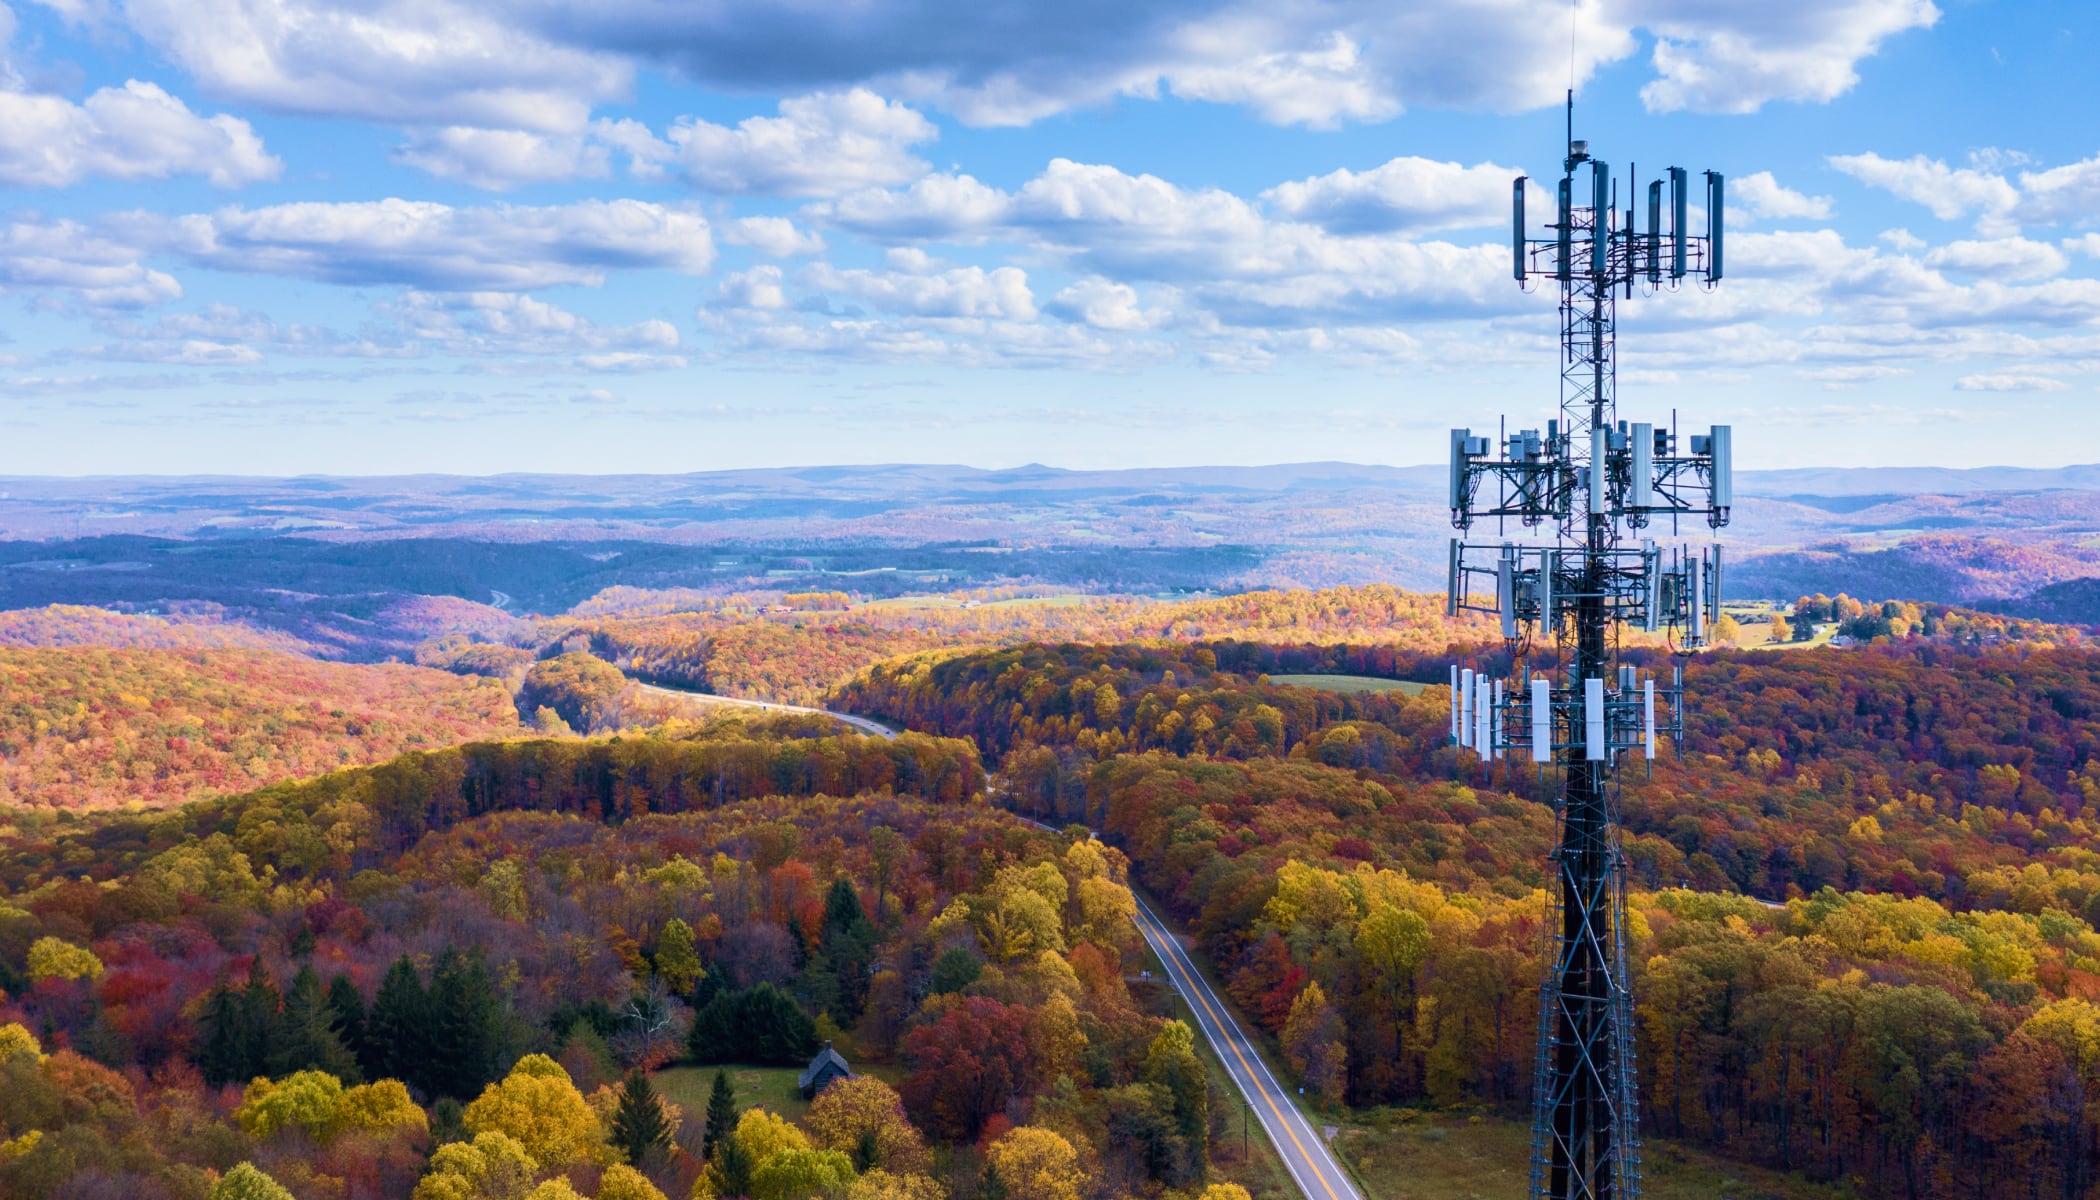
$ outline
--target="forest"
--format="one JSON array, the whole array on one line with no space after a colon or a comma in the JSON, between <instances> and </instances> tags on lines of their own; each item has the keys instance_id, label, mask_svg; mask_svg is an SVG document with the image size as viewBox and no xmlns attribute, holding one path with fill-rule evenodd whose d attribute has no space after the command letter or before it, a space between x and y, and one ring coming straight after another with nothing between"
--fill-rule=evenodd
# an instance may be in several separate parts
<instances>
[{"instance_id":1,"label":"forest","mask_svg":"<svg viewBox=\"0 0 2100 1200\"><path fill-rule=\"evenodd\" d=\"M1323 1114L1445 1113L1518 1119L1528 1110L1553 781L1483 765L1448 744L1449 665L1505 666L1509 651L1423 595L1355 588L1143 603L983 591L929 603L873 603L828 589L722 599L692 612L635 592L576 615L426 641L417 667L344 665L225 645L98 646L80 613L38 617L72 644L2 651L11 805L0 846L0 1197L412 1200L1241 1200L1279 1195L1233 1127L1236 1105L1154 975L1134 923L1138 893L1187 930L1237 1007ZM1643 1129L1658 1141L1788 1173L1836 1198L2090 1197L2100 1184L2100 655L2079 630L1932 604L1807 595L1774 616L1777 647L1673 657L1661 644L1627 650L1644 666L1683 665L1692 702L1683 749L1624 779ZM909 732L866 738L821 715L683 706L649 679L862 713ZM850 1058L853 1076L805 1099L791 1083L827 1044ZM1336 691L1278 681L1339 674L1403 681L1400 689Z\"/></svg>"}]
</instances>

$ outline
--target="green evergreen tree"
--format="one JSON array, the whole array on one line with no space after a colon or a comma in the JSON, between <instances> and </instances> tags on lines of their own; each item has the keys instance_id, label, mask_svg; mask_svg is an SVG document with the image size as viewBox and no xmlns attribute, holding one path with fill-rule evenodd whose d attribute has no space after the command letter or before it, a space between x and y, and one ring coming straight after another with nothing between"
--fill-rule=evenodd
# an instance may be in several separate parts
<instances>
[{"instance_id":1,"label":"green evergreen tree","mask_svg":"<svg viewBox=\"0 0 2100 1200\"><path fill-rule=\"evenodd\" d=\"M203 1038L197 1057L197 1064L207 1083L215 1087L235 1082L244 1082L253 1075L246 1072L243 1026L243 1008L240 997L230 985L222 981L209 992L202 1018Z\"/></svg>"},{"instance_id":2,"label":"green evergreen tree","mask_svg":"<svg viewBox=\"0 0 2100 1200\"><path fill-rule=\"evenodd\" d=\"M1009 1190L995 1164L988 1162L980 1175L977 1192L977 1200L1008 1200Z\"/></svg>"},{"instance_id":3,"label":"green evergreen tree","mask_svg":"<svg viewBox=\"0 0 2100 1200\"><path fill-rule=\"evenodd\" d=\"M618 1101L611 1124L610 1141L625 1154L629 1164L640 1166L646 1156L663 1151L670 1144L671 1132L662 1103L647 1076L639 1071L631 1071L622 1082Z\"/></svg>"},{"instance_id":4,"label":"green evergreen tree","mask_svg":"<svg viewBox=\"0 0 2100 1200\"><path fill-rule=\"evenodd\" d=\"M429 992L431 1093L470 1099L498 1077L504 1025L502 1006L485 963L478 954L470 956L449 948L436 964Z\"/></svg>"},{"instance_id":5,"label":"green evergreen tree","mask_svg":"<svg viewBox=\"0 0 2100 1200\"><path fill-rule=\"evenodd\" d=\"M284 999L278 1034L267 1073L277 1078L307 1069L324 1071L352 1084L361 1080L361 1073L355 1058L344 1043L338 1031L335 1014L311 965L302 965Z\"/></svg>"},{"instance_id":6,"label":"green evergreen tree","mask_svg":"<svg viewBox=\"0 0 2100 1200\"><path fill-rule=\"evenodd\" d=\"M336 1030L344 1046L356 1060L365 1079L376 1079L380 1077L369 1057L367 1029L368 1015L362 995L348 976L339 974L332 978L326 991L326 1001L332 1013Z\"/></svg>"},{"instance_id":7,"label":"green evergreen tree","mask_svg":"<svg viewBox=\"0 0 2100 1200\"><path fill-rule=\"evenodd\" d=\"M733 1131L726 1134L716 1143L712 1160L716 1178L716 1194L724 1200L740 1197L748 1197L752 1194L755 1165L750 1152Z\"/></svg>"},{"instance_id":8,"label":"green evergreen tree","mask_svg":"<svg viewBox=\"0 0 2100 1200\"><path fill-rule=\"evenodd\" d=\"M703 1145L703 1158L712 1158L716 1145L734 1129L739 1115L735 1102L733 1088L725 1070L718 1070L715 1074L706 1110L706 1123Z\"/></svg>"},{"instance_id":9,"label":"green evergreen tree","mask_svg":"<svg viewBox=\"0 0 2100 1200\"><path fill-rule=\"evenodd\" d=\"M390 966L376 994L367 1024L367 1038L373 1069L367 1072L375 1078L397 1078L427 1093L432 1093L429 1052L430 998L414 965L405 955Z\"/></svg>"},{"instance_id":10,"label":"green evergreen tree","mask_svg":"<svg viewBox=\"0 0 2100 1200\"><path fill-rule=\"evenodd\" d=\"M852 1155L855 1171L863 1173L881 1164L881 1153L879 1140L876 1128L871 1125L862 1130Z\"/></svg>"},{"instance_id":11,"label":"green evergreen tree","mask_svg":"<svg viewBox=\"0 0 2100 1200\"><path fill-rule=\"evenodd\" d=\"M975 982L982 972L983 962L977 955L965 947L955 946L943 952L935 961L930 974L929 992L936 995L958 992Z\"/></svg>"},{"instance_id":12,"label":"green evergreen tree","mask_svg":"<svg viewBox=\"0 0 2100 1200\"><path fill-rule=\"evenodd\" d=\"M834 881L827 895L820 954L813 975L824 974L824 996L818 1008L836 1013L847 1025L858 1019L863 1009L876 941L876 930L867 917L859 896L851 881L842 876Z\"/></svg>"},{"instance_id":13,"label":"green evergreen tree","mask_svg":"<svg viewBox=\"0 0 2100 1200\"><path fill-rule=\"evenodd\" d=\"M240 1066L243 1080L267 1073L278 1055L281 1038L281 996L259 953L252 959L247 981L240 995Z\"/></svg>"}]
</instances>

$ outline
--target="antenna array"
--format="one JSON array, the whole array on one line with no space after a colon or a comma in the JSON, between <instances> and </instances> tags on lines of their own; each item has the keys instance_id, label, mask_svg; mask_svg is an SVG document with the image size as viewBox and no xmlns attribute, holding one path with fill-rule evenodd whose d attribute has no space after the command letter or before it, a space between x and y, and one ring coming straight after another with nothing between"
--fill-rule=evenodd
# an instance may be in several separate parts
<instances>
[{"instance_id":1,"label":"antenna array","mask_svg":"<svg viewBox=\"0 0 2100 1200\"><path fill-rule=\"evenodd\" d=\"M1561 414L1545 426L1490 440L1464 428L1451 431L1450 500L1452 523L1464 534L1485 518L1535 531L1527 542L1451 540L1449 609L1495 615L1511 652L1512 673L1504 677L1453 667L1452 738L1490 764L1520 759L1561 770L1566 787L1555 803L1560 831L1536 1073L1531 1195L1539 1200L1635 1200L1640 1190L1636 1081L1626 957L1624 879L1615 767L1622 754L1654 759L1659 740L1680 741L1684 708L1681 667L1664 683L1619 658L1617 631L1629 627L1662 634L1682 653L1704 646L1721 601L1721 547L1662 546L1650 534L1660 521L1699 518L1716 531L1728 522L1732 505L1732 430L1723 424L1680 439L1675 426L1619 420L1615 384L1616 299L1722 279L1724 178L1704 173L1704 230L1693 229L1689 172L1675 167L1646 187L1645 229L1632 203L1640 183L1632 171L1623 210L1611 170L1572 135L1572 92L1568 148L1549 237L1529 237L1525 219L1528 179L1514 181L1512 267L1519 286L1550 279L1561 291Z\"/></svg>"}]
</instances>

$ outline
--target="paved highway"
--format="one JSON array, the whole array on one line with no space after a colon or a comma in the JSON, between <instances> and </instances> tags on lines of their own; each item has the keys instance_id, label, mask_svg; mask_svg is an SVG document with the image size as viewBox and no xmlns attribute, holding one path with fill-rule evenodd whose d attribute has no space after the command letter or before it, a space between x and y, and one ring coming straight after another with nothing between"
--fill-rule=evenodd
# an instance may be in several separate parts
<instances>
[{"instance_id":1,"label":"paved highway","mask_svg":"<svg viewBox=\"0 0 2100 1200\"><path fill-rule=\"evenodd\" d=\"M832 718L862 733L887 739L896 738L897 732L871 719L810 707L724 696L643 683L640 688L705 703L716 703L752 707L774 711L818 715Z\"/></svg>"},{"instance_id":2,"label":"paved highway","mask_svg":"<svg viewBox=\"0 0 2100 1200\"><path fill-rule=\"evenodd\" d=\"M1270 1140L1307 1200L1363 1200L1360 1192L1260 1056L1240 1025L1197 970L1181 943L1142 900L1138 900L1139 925L1148 943L1165 964L1172 984L1186 1000L1204 1034L1262 1124Z\"/></svg>"}]
</instances>

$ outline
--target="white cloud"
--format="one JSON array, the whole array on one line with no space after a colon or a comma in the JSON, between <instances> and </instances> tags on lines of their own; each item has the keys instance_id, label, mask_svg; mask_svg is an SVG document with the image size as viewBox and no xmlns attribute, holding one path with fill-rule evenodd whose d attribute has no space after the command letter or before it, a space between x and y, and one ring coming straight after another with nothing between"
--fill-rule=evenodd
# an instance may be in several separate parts
<instances>
[{"instance_id":1,"label":"white cloud","mask_svg":"<svg viewBox=\"0 0 2100 1200\"><path fill-rule=\"evenodd\" d=\"M490 190L507 190L525 184L610 176L608 149L577 134L549 134L526 130L450 126L419 132L394 152L397 160L441 178L453 179Z\"/></svg>"},{"instance_id":2,"label":"white cloud","mask_svg":"<svg viewBox=\"0 0 2100 1200\"><path fill-rule=\"evenodd\" d=\"M773 311L785 310L788 304L783 287L784 274L778 266L762 265L748 271L733 273L725 277L718 286L717 295L719 304L725 308Z\"/></svg>"},{"instance_id":3,"label":"white cloud","mask_svg":"<svg viewBox=\"0 0 2100 1200\"><path fill-rule=\"evenodd\" d=\"M1507 282L1507 250L1497 246L1459 246L1390 234L1342 236L1303 222L1271 220L1247 200L1219 189L1186 189L1154 176L1128 174L1112 167L1058 159L1012 194L993 189L967 177L931 176L902 191L853 194L809 210L818 219L876 239L968 241L1002 237L1058 257L1083 274L1184 286L1227 321L1265 324L1318 319L1388 321L1405 316L1443 318L1521 310L1522 298Z\"/></svg>"},{"instance_id":4,"label":"white cloud","mask_svg":"<svg viewBox=\"0 0 2100 1200\"><path fill-rule=\"evenodd\" d=\"M627 374L683 368L689 364L684 356L672 354L657 354L628 351L616 351L580 355L572 361L576 367L597 372Z\"/></svg>"},{"instance_id":5,"label":"white cloud","mask_svg":"<svg viewBox=\"0 0 2100 1200\"><path fill-rule=\"evenodd\" d=\"M1650 0L1632 5L1627 17L1657 35L1652 59L1659 78L1641 88L1643 101L1651 111L1751 112L1774 100L1828 102L1858 83L1856 63L1875 54L1884 40L1901 32L1933 26L1940 13L1929 0L1788 0L1759 4L1686 4L1673 0Z\"/></svg>"},{"instance_id":6,"label":"white cloud","mask_svg":"<svg viewBox=\"0 0 2100 1200\"><path fill-rule=\"evenodd\" d=\"M555 207L504 206L457 208L433 202L392 199L368 202L306 202L255 209L229 207L212 213L169 218L135 212L111 222L141 243L215 269L292 276L350 285L399 284L439 291L522 290L565 284L600 285L612 269L658 269L702 275L716 255L708 223L699 213L635 200L589 201Z\"/></svg>"},{"instance_id":7,"label":"white cloud","mask_svg":"<svg viewBox=\"0 0 2100 1200\"><path fill-rule=\"evenodd\" d=\"M78 104L59 96L0 89L0 185L16 187L64 187L92 178L127 180L160 179L179 174L201 174L217 186L232 187L277 177L283 164L267 152L248 122L226 115L202 117L155 84L130 79L122 86L100 88Z\"/></svg>"},{"instance_id":8,"label":"white cloud","mask_svg":"<svg viewBox=\"0 0 2100 1200\"><path fill-rule=\"evenodd\" d=\"M2100 233L2089 233L2080 236L2063 239L2062 245L2065 250L2087 257L2100 258Z\"/></svg>"},{"instance_id":9,"label":"white cloud","mask_svg":"<svg viewBox=\"0 0 2100 1200\"><path fill-rule=\"evenodd\" d=\"M1831 157L1830 164L1870 185L1923 205L1944 221L1976 213L1979 232L1995 237L2016 232L2021 225L2052 225L2087 220L2100 208L2100 156L2052 168L2020 171L2017 185L2006 177L2003 168L2024 165L2026 157L1994 149L1972 153L1970 167L1950 168L1946 163L1920 155L1907 160L1889 160L1873 153Z\"/></svg>"},{"instance_id":10,"label":"white cloud","mask_svg":"<svg viewBox=\"0 0 2100 1200\"><path fill-rule=\"evenodd\" d=\"M1578 85L1638 49L1643 28L1655 38L1654 79L1642 93L1650 108L1745 112L1775 100L1827 101L1856 82L1856 65L1898 32L1932 25L1938 11L1924 0L1781 0L1759 5L1623 0L1518 0L1400 4L1358 0L1283 5L1254 0L1161 0L1147 5L1086 0L1077 7L874 1L843 8L802 3L685 5L643 0L125 0L124 19L152 46L190 72L209 93L288 111L422 124L435 114L450 125L578 132L596 104L628 95L637 63L652 63L720 91L776 93L872 88L935 105L974 125L1024 124L1069 109L1158 94L1244 106L1266 121L1320 126L1387 119L1411 104L1507 113L1557 104L1572 72ZM87 13L86 0L43 0L64 13Z\"/></svg>"},{"instance_id":11,"label":"white cloud","mask_svg":"<svg viewBox=\"0 0 2100 1200\"><path fill-rule=\"evenodd\" d=\"M1049 306L1050 311L1069 320L1076 320L1098 329L1132 332L1148 331L1166 325L1171 318L1170 312L1158 308L1147 310L1140 307L1139 296L1134 287L1095 276L1078 281L1057 293Z\"/></svg>"},{"instance_id":12,"label":"white cloud","mask_svg":"<svg viewBox=\"0 0 2100 1200\"><path fill-rule=\"evenodd\" d=\"M2066 390L2069 385L2062 380L2044 376L2019 373L1986 373L1962 376L1955 384L1956 390L1976 392L2032 392Z\"/></svg>"},{"instance_id":13,"label":"white cloud","mask_svg":"<svg viewBox=\"0 0 2100 1200\"><path fill-rule=\"evenodd\" d=\"M905 260L906 270L876 271L861 269L839 270L825 263L812 264L802 275L802 282L815 290L838 293L864 300L882 310L922 317L971 318L1030 321L1038 314L1025 272L1012 266L987 270L974 266L935 270L929 265Z\"/></svg>"},{"instance_id":14,"label":"white cloud","mask_svg":"<svg viewBox=\"0 0 2100 1200\"><path fill-rule=\"evenodd\" d=\"M534 297L506 292L476 292L445 294L409 291L386 307L399 320L407 337L454 354L481 355L540 355L616 351L676 351L681 341L676 327L664 320L647 320L628 326L600 326L576 314Z\"/></svg>"},{"instance_id":15,"label":"white cloud","mask_svg":"<svg viewBox=\"0 0 2100 1200\"><path fill-rule=\"evenodd\" d=\"M92 306L107 308L140 308L167 302L182 296L181 285L170 275L145 267L138 249L68 219L49 222L23 221L0 227L0 290L16 293L68 292Z\"/></svg>"},{"instance_id":16,"label":"white cloud","mask_svg":"<svg viewBox=\"0 0 2100 1200\"><path fill-rule=\"evenodd\" d=\"M1264 120L1276 124L1302 124L1317 128L1335 128L1345 121L1383 121L1399 114L1401 105L1366 62L1357 41L1346 33L1331 32L1325 44L1299 50L1257 54L1222 63L1198 62L1167 71L1168 86L1177 97L1248 106Z\"/></svg>"},{"instance_id":17,"label":"white cloud","mask_svg":"<svg viewBox=\"0 0 2100 1200\"><path fill-rule=\"evenodd\" d=\"M1828 367L1797 369L1794 373L1797 377L1833 388L1908 376L1913 373L1911 368L1886 364L1848 364Z\"/></svg>"},{"instance_id":18,"label":"white cloud","mask_svg":"<svg viewBox=\"0 0 2100 1200\"><path fill-rule=\"evenodd\" d=\"M1260 194L1272 210L1288 218L1312 222L1338 233L1414 231L1475 227L1508 221L1512 180L1521 172L1486 161L1473 167L1415 157L1399 157L1361 174L1344 169L1310 179L1278 185Z\"/></svg>"},{"instance_id":19,"label":"white cloud","mask_svg":"<svg viewBox=\"0 0 2100 1200\"><path fill-rule=\"evenodd\" d=\"M572 403L596 406L613 406L623 403L623 399L607 389L601 388L591 388L570 397Z\"/></svg>"},{"instance_id":20,"label":"white cloud","mask_svg":"<svg viewBox=\"0 0 2100 1200\"><path fill-rule=\"evenodd\" d=\"M2023 172L2020 177L2022 200L2019 214L2023 220L2039 223L2053 223L2090 220L2100 211L2100 155L2079 162L2040 171Z\"/></svg>"},{"instance_id":21,"label":"white cloud","mask_svg":"<svg viewBox=\"0 0 2100 1200\"><path fill-rule=\"evenodd\" d=\"M582 128L594 103L626 96L634 71L626 56L562 43L560 36L531 31L506 4L468 0L366 0L354 4L328 0L125 0L122 12L134 31L185 69L211 94L285 112L348 117L421 125L436 115L446 123L571 133Z\"/></svg>"},{"instance_id":22,"label":"white cloud","mask_svg":"<svg viewBox=\"0 0 2100 1200\"><path fill-rule=\"evenodd\" d=\"M769 216L734 218L721 224L720 233L725 242L749 246L768 256L780 258L820 254L826 249L822 236L801 230L788 218Z\"/></svg>"},{"instance_id":23,"label":"white cloud","mask_svg":"<svg viewBox=\"0 0 2100 1200\"><path fill-rule=\"evenodd\" d=\"M2018 237L2009 237L1980 241L1957 241L1934 249L1923 257L1928 265L1975 276L2012 281L2030 281L2049 278L2062 273L2068 265L2065 256L2055 246Z\"/></svg>"},{"instance_id":24,"label":"white cloud","mask_svg":"<svg viewBox=\"0 0 2100 1200\"><path fill-rule=\"evenodd\" d=\"M600 122L599 135L630 153L637 175L651 178L673 170L698 190L725 195L831 196L862 188L906 183L926 173L927 167L908 147L937 138L937 128L917 111L861 87L840 93L819 93L780 101L778 117L750 117L731 128L692 118L679 120L658 140L636 121Z\"/></svg>"},{"instance_id":25,"label":"white cloud","mask_svg":"<svg viewBox=\"0 0 2100 1200\"><path fill-rule=\"evenodd\" d=\"M1864 183L1922 205L1942 220L1956 220L1974 212L1994 217L2010 211L2018 201L2018 193L2000 174L1977 168L1951 168L1944 162L1919 155L1907 160L1892 160L1873 153L1829 157L1830 165Z\"/></svg>"},{"instance_id":26,"label":"white cloud","mask_svg":"<svg viewBox=\"0 0 2100 1200\"><path fill-rule=\"evenodd\" d=\"M80 352L78 356L106 360L192 366L240 366L260 362L262 357L259 351L248 345L196 339L175 341L155 341L127 340Z\"/></svg>"},{"instance_id":27,"label":"white cloud","mask_svg":"<svg viewBox=\"0 0 2100 1200\"><path fill-rule=\"evenodd\" d=\"M1730 181L1728 187L1730 197L1752 216L1768 219L1795 219L1828 220L1834 211L1830 197L1811 197L1780 185L1769 171L1761 171Z\"/></svg>"}]
</instances>

